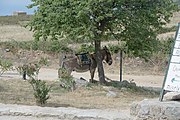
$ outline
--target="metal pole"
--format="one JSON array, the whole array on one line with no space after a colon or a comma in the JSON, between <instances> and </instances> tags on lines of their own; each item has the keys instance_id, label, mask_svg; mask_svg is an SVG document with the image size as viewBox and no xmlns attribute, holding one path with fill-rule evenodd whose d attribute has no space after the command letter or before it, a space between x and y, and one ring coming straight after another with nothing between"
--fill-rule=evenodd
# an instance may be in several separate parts
<instances>
[{"instance_id":1,"label":"metal pole","mask_svg":"<svg viewBox=\"0 0 180 120\"><path fill-rule=\"evenodd\" d=\"M122 62L123 54L122 50L120 50L120 83L122 80Z\"/></svg>"},{"instance_id":2,"label":"metal pole","mask_svg":"<svg viewBox=\"0 0 180 120\"><path fill-rule=\"evenodd\" d=\"M165 90L162 88L160 95L159 101L162 102L164 95Z\"/></svg>"}]
</instances>

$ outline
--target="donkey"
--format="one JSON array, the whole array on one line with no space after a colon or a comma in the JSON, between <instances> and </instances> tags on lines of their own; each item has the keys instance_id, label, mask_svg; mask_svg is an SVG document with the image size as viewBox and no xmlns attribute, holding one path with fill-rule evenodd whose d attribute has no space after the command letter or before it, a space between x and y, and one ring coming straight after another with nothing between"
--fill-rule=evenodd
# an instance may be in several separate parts
<instances>
[{"instance_id":1,"label":"donkey","mask_svg":"<svg viewBox=\"0 0 180 120\"><path fill-rule=\"evenodd\" d=\"M90 73L91 77L90 82L93 82L94 75L97 65L96 56L95 58L95 53L87 55L89 56L90 60L89 64L79 64L78 59L78 57L76 56L74 56L70 58L65 58L62 60L61 67L58 72L59 79L61 77L61 73L60 69L62 68L66 70L67 71L69 75L73 72L71 71L81 72L85 72L90 71ZM112 58L110 53L106 46L105 47L104 46L102 50L101 48L101 55L102 61L104 61L110 65L112 64Z\"/></svg>"}]
</instances>

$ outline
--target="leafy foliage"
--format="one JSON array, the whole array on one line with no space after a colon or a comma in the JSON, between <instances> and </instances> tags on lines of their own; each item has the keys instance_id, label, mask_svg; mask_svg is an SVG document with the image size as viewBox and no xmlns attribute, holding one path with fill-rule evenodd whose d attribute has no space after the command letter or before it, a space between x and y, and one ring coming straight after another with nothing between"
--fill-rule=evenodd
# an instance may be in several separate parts
<instances>
[{"instance_id":1,"label":"leafy foliage","mask_svg":"<svg viewBox=\"0 0 180 120\"><path fill-rule=\"evenodd\" d=\"M30 79L35 79L36 76L38 79L39 70L40 70L42 66L47 66L49 64L48 59L49 58L40 57L42 58L38 61L35 62L37 63L30 63L21 65L16 68L17 70L21 75L24 74L25 71L25 75L26 73L29 78L30 76Z\"/></svg>"},{"instance_id":2,"label":"leafy foliage","mask_svg":"<svg viewBox=\"0 0 180 120\"><path fill-rule=\"evenodd\" d=\"M113 38L118 40L125 41L129 52L130 52L136 56L147 58L154 51L157 44L156 33L158 29L168 22L173 12L177 10L177 4L174 4L173 0L109 0L88 0L84 1L80 0L58 0L48 0L44 1L40 0L32 0L34 3L28 7L31 8L34 6L37 6L37 11L36 11L32 21L28 24L35 33L34 35L37 40L41 39L46 40L48 38L52 38L52 40L58 40L75 42L79 41L84 42L94 42L96 56L98 68L100 82L103 83L105 82L104 70L100 53L101 41L108 40Z\"/></svg>"},{"instance_id":3,"label":"leafy foliage","mask_svg":"<svg viewBox=\"0 0 180 120\"><path fill-rule=\"evenodd\" d=\"M117 45L111 44L109 44L108 47L111 52L111 53L116 54L121 50L125 51L126 47L126 43L122 41L121 40L121 44L115 44Z\"/></svg>"},{"instance_id":4,"label":"leafy foliage","mask_svg":"<svg viewBox=\"0 0 180 120\"><path fill-rule=\"evenodd\" d=\"M35 32L35 36L38 40L41 37L46 37L50 36L54 39L63 38L67 40L71 40L92 41L97 39L102 36L101 40L108 39L108 36L113 36L118 39L127 41L128 48L131 49L138 49L133 52L139 54L138 51L143 51L146 46L149 42L151 47L155 44L151 44L151 40L154 43L153 41L156 35L156 30L160 29L162 25L169 21L169 17L172 17L172 12L176 10L176 6L172 0L160 0L156 1L152 0L130 0L126 1L122 0L119 1L115 0L91 0L85 1L75 0L77 1L65 0L58 1L52 0L48 0L44 1L38 0L31 0L35 3L28 7L38 6L38 8L32 21L29 25L30 25ZM142 46L140 49L136 47ZM140 44L145 44L143 46Z\"/></svg>"},{"instance_id":5,"label":"leafy foliage","mask_svg":"<svg viewBox=\"0 0 180 120\"><path fill-rule=\"evenodd\" d=\"M169 32L173 32L177 30L177 26L173 26L171 27L163 27L163 28L158 30L157 32L160 34L166 33Z\"/></svg>"},{"instance_id":6,"label":"leafy foliage","mask_svg":"<svg viewBox=\"0 0 180 120\"><path fill-rule=\"evenodd\" d=\"M37 104L38 104L42 105L46 103L49 98L49 95L48 94L51 89L49 86L47 86L45 81L38 80L32 79L32 81L31 79L29 83L32 85L34 92L34 96L36 99Z\"/></svg>"},{"instance_id":7,"label":"leafy foliage","mask_svg":"<svg viewBox=\"0 0 180 120\"><path fill-rule=\"evenodd\" d=\"M82 44L78 50L77 53L89 53L87 52L91 53L96 51L95 50L94 46L86 44Z\"/></svg>"},{"instance_id":8,"label":"leafy foliage","mask_svg":"<svg viewBox=\"0 0 180 120\"><path fill-rule=\"evenodd\" d=\"M67 70L63 68L59 68L59 72L58 70L60 78L59 81L60 79L60 86L61 86L66 89L73 91L75 88L75 82L73 76L69 75Z\"/></svg>"},{"instance_id":9,"label":"leafy foliage","mask_svg":"<svg viewBox=\"0 0 180 120\"><path fill-rule=\"evenodd\" d=\"M44 65L47 65L48 63L47 58L42 58L35 64L31 64L33 63L22 65L24 66L19 66L17 69L20 73L21 74L25 72L26 72L26 73L30 78L29 82L31 85L34 91L34 96L36 100L36 102L39 106L40 103L40 105L44 105L49 98L48 93L50 92L51 88L52 87L47 86L45 81L38 80L37 78L34 78L38 76L40 68Z\"/></svg>"},{"instance_id":10,"label":"leafy foliage","mask_svg":"<svg viewBox=\"0 0 180 120\"><path fill-rule=\"evenodd\" d=\"M168 38L167 40L161 41L160 42L159 47L159 51L162 51L163 54L170 55L171 53L172 47L174 42L174 38Z\"/></svg>"},{"instance_id":11,"label":"leafy foliage","mask_svg":"<svg viewBox=\"0 0 180 120\"><path fill-rule=\"evenodd\" d=\"M173 38L169 38L165 40L159 42L158 45L159 46L158 51L154 52L152 56L148 59L156 68L156 70L160 71L164 70L163 71L167 69L167 67L166 69L168 63L169 57L172 51L172 47L174 42L174 39Z\"/></svg>"}]
</instances>

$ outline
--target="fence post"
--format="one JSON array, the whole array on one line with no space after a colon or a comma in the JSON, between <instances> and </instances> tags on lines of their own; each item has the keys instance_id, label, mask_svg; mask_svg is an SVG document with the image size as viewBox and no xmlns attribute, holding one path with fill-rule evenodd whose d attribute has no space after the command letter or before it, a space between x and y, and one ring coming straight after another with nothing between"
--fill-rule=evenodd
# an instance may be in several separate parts
<instances>
[{"instance_id":1,"label":"fence post","mask_svg":"<svg viewBox=\"0 0 180 120\"><path fill-rule=\"evenodd\" d=\"M123 52L124 51L120 50L120 83L122 80L122 64Z\"/></svg>"}]
</instances>

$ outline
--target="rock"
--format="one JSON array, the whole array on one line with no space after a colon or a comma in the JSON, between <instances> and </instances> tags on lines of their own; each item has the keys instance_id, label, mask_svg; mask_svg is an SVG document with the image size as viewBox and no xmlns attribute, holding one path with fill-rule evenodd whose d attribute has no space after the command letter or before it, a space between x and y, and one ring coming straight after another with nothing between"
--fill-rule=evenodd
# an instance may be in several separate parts
<instances>
[{"instance_id":1,"label":"rock","mask_svg":"<svg viewBox=\"0 0 180 120\"><path fill-rule=\"evenodd\" d=\"M132 79L130 82L126 80L123 80L120 84L124 87L129 87L127 86L136 87L136 83L135 82L134 83Z\"/></svg>"},{"instance_id":2,"label":"rock","mask_svg":"<svg viewBox=\"0 0 180 120\"><path fill-rule=\"evenodd\" d=\"M114 87L110 86L102 86L105 91L111 91L115 88Z\"/></svg>"},{"instance_id":3,"label":"rock","mask_svg":"<svg viewBox=\"0 0 180 120\"><path fill-rule=\"evenodd\" d=\"M5 51L6 52L10 52L10 49L6 48Z\"/></svg>"},{"instance_id":4,"label":"rock","mask_svg":"<svg viewBox=\"0 0 180 120\"><path fill-rule=\"evenodd\" d=\"M83 78L77 79L79 78L74 78L75 82L76 89L77 87L86 86L88 83L88 81Z\"/></svg>"},{"instance_id":5,"label":"rock","mask_svg":"<svg viewBox=\"0 0 180 120\"><path fill-rule=\"evenodd\" d=\"M178 101L179 100L180 102L180 92L167 92L164 96L164 100L177 100Z\"/></svg>"},{"instance_id":6,"label":"rock","mask_svg":"<svg viewBox=\"0 0 180 120\"><path fill-rule=\"evenodd\" d=\"M130 84L127 80L123 80L120 84L123 86L128 86Z\"/></svg>"},{"instance_id":7,"label":"rock","mask_svg":"<svg viewBox=\"0 0 180 120\"><path fill-rule=\"evenodd\" d=\"M129 89L125 87L122 87L121 90L123 91L127 91Z\"/></svg>"},{"instance_id":8,"label":"rock","mask_svg":"<svg viewBox=\"0 0 180 120\"><path fill-rule=\"evenodd\" d=\"M161 102L157 99L154 99L150 100L144 100L140 102L136 103L134 103L131 105L130 112L131 117L136 118L132 120L180 120L180 102L175 101L171 101Z\"/></svg>"},{"instance_id":9,"label":"rock","mask_svg":"<svg viewBox=\"0 0 180 120\"><path fill-rule=\"evenodd\" d=\"M125 110L126 111L122 111L113 109L81 109L70 107L56 107L58 108L48 107L30 106L21 105L1 104L0 102L0 120L126 120L131 120L129 116L129 111ZM20 119L9 119L10 117L18 118ZM24 119L22 119L22 117L27 117ZM2 118L2 117L6 117L7 118ZM31 117L31 119L30 118L28 119L28 117ZM37 119L32 119L35 118Z\"/></svg>"},{"instance_id":10,"label":"rock","mask_svg":"<svg viewBox=\"0 0 180 120\"><path fill-rule=\"evenodd\" d=\"M116 93L112 91L107 91L109 92L105 95L108 97L117 97L117 93Z\"/></svg>"}]
</instances>

